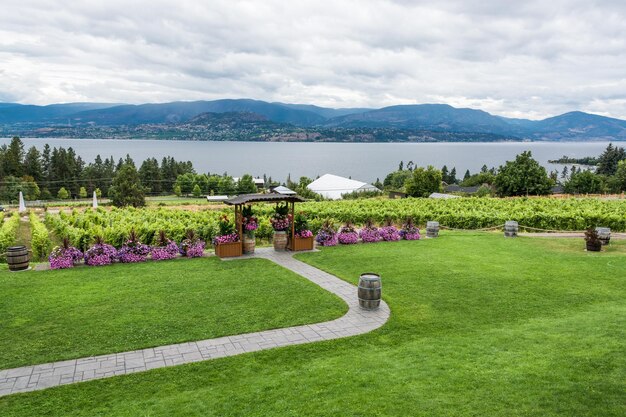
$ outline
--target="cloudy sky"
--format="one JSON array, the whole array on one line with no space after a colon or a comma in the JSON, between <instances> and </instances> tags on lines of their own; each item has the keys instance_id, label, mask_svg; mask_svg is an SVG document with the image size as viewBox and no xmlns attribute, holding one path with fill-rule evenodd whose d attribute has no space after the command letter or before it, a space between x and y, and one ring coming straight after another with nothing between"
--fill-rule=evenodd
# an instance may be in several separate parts
<instances>
[{"instance_id":1,"label":"cloudy sky","mask_svg":"<svg viewBox=\"0 0 626 417\"><path fill-rule=\"evenodd\" d=\"M80 101L137 103L226 98L248 98L336 107L379 107L395 104L420 103L446 103L456 106L479 108L495 114L516 117L543 118L575 109L626 119L626 0L529 0L347 1L223 0L131 1L2 0L0 8L0 101L39 104Z\"/></svg>"}]
</instances>

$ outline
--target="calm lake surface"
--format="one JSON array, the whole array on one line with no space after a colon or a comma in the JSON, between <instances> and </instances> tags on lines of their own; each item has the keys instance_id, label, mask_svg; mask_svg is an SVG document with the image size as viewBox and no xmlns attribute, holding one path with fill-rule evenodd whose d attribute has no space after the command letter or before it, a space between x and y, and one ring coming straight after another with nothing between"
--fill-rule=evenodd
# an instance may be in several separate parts
<instances>
[{"instance_id":1,"label":"calm lake surface","mask_svg":"<svg viewBox=\"0 0 626 417\"><path fill-rule=\"evenodd\" d=\"M283 182L290 173L293 180L303 176L313 177L330 173L369 182L384 178L387 173L397 169L399 161L412 161L418 166L433 165L438 168L447 165L449 169L456 167L458 177L462 177L468 168L474 174L484 165L498 167L525 150L530 150L535 158L549 170L561 170L562 166L548 164L548 159L556 159L564 155L578 157L599 155L607 146L608 142L581 143L577 142L552 143L536 142L488 143L274 143L252 142L208 142L140 140L64 139L34 139L22 138L26 148L34 145L41 150L46 142L52 147L71 147L87 162L92 162L99 153L103 158L113 156L116 160L128 154L139 164L148 157L155 157L160 160L163 156L171 156L178 160L192 161L197 172L227 173L236 177L248 173L257 176L267 175ZM0 145L9 143L10 139L0 137Z\"/></svg>"}]
</instances>

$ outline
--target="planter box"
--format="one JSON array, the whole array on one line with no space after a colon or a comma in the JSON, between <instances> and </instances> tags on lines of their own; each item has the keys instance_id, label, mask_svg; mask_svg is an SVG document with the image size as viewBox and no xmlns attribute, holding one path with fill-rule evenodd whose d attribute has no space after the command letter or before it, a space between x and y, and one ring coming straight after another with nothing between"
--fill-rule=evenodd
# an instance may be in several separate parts
<instances>
[{"instance_id":1,"label":"planter box","mask_svg":"<svg viewBox=\"0 0 626 417\"><path fill-rule=\"evenodd\" d=\"M242 256L242 242L234 242L232 243L219 244L215 246L215 252L217 256L221 258L234 257Z\"/></svg>"},{"instance_id":2,"label":"planter box","mask_svg":"<svg viewBox=\"0 0 626 417\"><path fill-rule=\"evenodd\" d=\"M295 237L292 250L295 251L313 250L314 244L313 236L307 238L303 238Z\"/></svg>"}]
</instances>

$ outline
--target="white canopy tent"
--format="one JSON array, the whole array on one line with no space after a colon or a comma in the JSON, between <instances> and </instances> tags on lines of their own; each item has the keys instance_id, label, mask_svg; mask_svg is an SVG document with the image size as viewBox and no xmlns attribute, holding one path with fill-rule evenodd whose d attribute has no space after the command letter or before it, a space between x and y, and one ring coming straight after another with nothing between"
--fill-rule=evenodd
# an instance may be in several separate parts
<instances>
[{"instance_id":1,"label":"white canopy tent","mask_svg":"<svg viewBox=\"0 0 626 417\"><path fill-rule=\"evenodd\" d=\"M325 174L307 186L308 189L321 195L326 198L336 200L342 198L342 194L367 191L381 191L373 185L364 182L351 179L331 174Z\"/></svg>"}]
</instances>

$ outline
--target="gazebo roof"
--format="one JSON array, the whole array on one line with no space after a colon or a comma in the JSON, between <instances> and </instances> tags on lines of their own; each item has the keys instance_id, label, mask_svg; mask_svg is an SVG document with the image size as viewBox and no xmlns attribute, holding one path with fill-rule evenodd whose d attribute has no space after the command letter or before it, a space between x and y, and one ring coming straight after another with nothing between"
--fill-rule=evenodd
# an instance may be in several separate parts
<instances>
[{"instance_id":1,"label":"gazebo roof","mask_svg":"<svg viewBox=\"0 0 626 417\"><path fill-rule=\"evenodd\" d=\"M266 194L245 194L236 196L224 201L225 204L230 205L237 205L250 203L265 202L279 202L283 201L290 202L305 202L306 200L297 195Z\"/></svg>"}]
</instances>

